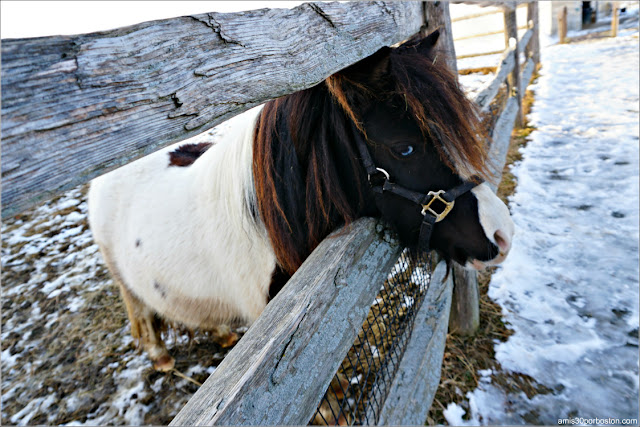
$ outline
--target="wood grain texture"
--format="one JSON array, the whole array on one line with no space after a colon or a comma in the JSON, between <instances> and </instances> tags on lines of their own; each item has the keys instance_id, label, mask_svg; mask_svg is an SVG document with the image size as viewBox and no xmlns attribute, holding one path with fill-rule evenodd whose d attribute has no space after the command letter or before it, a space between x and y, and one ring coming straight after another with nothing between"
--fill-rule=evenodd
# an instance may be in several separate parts
<instances>
[{"instance_id":1,"label":"wood grain texture","mask_svg":"<svg viewBox=\"0 0 640 427\"><path fill-rule=\"evenodd\" d=\"M438 29L441 31L437 47L445 53L447 64L457 77L458 73L454 42L452 32L449 6L449 2L439 1L429 1L423 3L424 7L424 20L426 25L422 32L424 36Z\"/></svg>"},{"instance_id":2,"label":"wood grain texture","mask_svg":"<svg viewBox=\"0 0 640 427\"><path fill-rule=\"evenodd\" d=\"M518 49L519 42L518 35L516 13L515 9L509 9L504 12L505 44L510 47L509 40L515 40L517 53L512 71L507 80L508 82L510 94L516 97L518 102L518 110L516 116L515 126L519 128L523 126L524 122L524 119L521 106L522 104L522 96L520 92L520 59L519 54L522 49Z\"/></svg>"},{"instance_id":3,"label":"wood grain texture","mask_svg":"<svg viewBox=\"0 0 640 427\"><path fill-rule=\"evenodd\" d=\"M172 422L171 425L307 425L326 389L361 328L370 306L400 253L400 247L392 232L376 220L365 218L354 223L346 230L339 230L323 241L274 299L270 302L261 316Z\"/></svg>"},{"instance_id":4,"label":"wood grain texture","mask_svg":"<svg viewBox=\"0 0 640 427\"><path fill-rule=\"evenodd\" d=\"M380 47L400 42L420 30L423 14L421 2L306 3L292 9L265 9L235 13L210 13L149 22L114 30L83 35L2 40L2 216L6 217L174 142L196 135L249 108L270 99L313 86L337 71L375 52Z\"/></svg>"},{"instance_id":5,"label":"wood grain texture","mask_svg":"<svg viewBox=\"0 0 640 427\"><path fill-rule=\"evenodd\" d=\"M558 12L558 27L557 25L558 30L559 44L563 44L567 42L567 9L566 5L563 9ZM613 20L612 22L612 30L613 28Z\"/></svg>"},{"instance_id":6,"label":"wood grain texture","mask_svg":"<svg viewBox=\"0 0 640 427\"><path fill-rule=\"evenodd\" d=\"M446 337L448 320L452 297L452 279L450 275L445 282L446 262L440 262L434 270L425 298L416 316L411 339L406 349L399 367L381 411L379 425L424 425L432 402L439 384Z\"/></svg>"},{"instance_id":7,"label":"wood grain texture","mask_svg":"<svg viewBox=\"0 0 640 427\"><path fill-rule=\"evenodd\" d=\"M530 28L525 32L519 40L518 43L518 50L519 54L525 53L525 58L527 58L526 52L528 51L527 47L531 41L534 33L534 30Z\"/></svg>"},{"instance_id":8,"label":"wood grain texture","mask_svg":"<svg viewBox=\"0 0 640 427\"><path fill-rule=\"evenodd\" d=\"M535 69L535 64L533 58L529 58L525 64L522 71L521 80L521 93L524 95L529 84L531 80L533 73Z\"/></svg>"},{"instance_id":9,"label":"wood grain texture","mask_svg":"<svg viewBox=\"0 0 640 427\"><path fill-rule=\"evenodd\" d=\"M508 99L504 108L497 121L492 133L492 143L490 147L489 154L490 164L492 165L491 174L497 178L487 183L494 193L495 193L500 182L512 133L518 111L518 102L517 97L513 96Z\"/></svg>"},{"instance_id":10,"label":"wood grain texture","mask_svg":"<svg viewBox=\"0 0 640 427\"><path fill-rule=\"evenodd\" d=\"M526 56L528 59L529 57L533 58L534 63L537 64L540 62L540 51L539 28L539 19L538 2L532 2L528 3L527 8L527 21L531 29L533 30L531 43L527 45Z\"/></svg>"},{"instance_id":11,"label":"wood grain texture","mask_svg":"<svg viewBox=\"0 0 640 427\"><path fill-rule=\"evenodd\" d=\"M612 6L612 10L611 33L611 37L617 37L618 33L619 21L619 12L620 6L618 1L614 1ZM565 20L565 34L566 32L566 12L564 12Z\"/></svg>"},{"instance_id":12,"label":"wood grain texture","mask_svg":"<svg viewBox=\"0 0 640 427\"><path fill-rule=\"evenodd\" d=\"M511 96L507 101L493 129L491 137L492 141L489 152L489 161L492 166L492 173L498 180L494 182L488 182L489 187L495 192L500 181L505 163L513 129L515 123L518 110L518 101L515 96ZM526 62L520 78L521 84L520 90L524 94L534 71L535 65L531 57Z\"/></svg>"},{"instance_id":13,"label":"wood grain texture","mask_svg":"<svg viewBox=\"0 0 640 427\"><path fill-rule=\"evenodd\" d=\"M479 296L477 276L477 271L467 270L455 262L453 265L453 273L454 289L449 320L449 332L461 335L474 335L479 326Z\"/></svg>"}]
</instances>

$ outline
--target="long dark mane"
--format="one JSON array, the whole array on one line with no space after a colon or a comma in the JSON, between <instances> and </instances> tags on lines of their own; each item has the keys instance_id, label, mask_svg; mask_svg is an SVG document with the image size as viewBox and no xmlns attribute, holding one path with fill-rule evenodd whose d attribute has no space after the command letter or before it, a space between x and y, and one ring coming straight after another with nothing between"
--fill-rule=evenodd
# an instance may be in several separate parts
<instances>
[{"instance_id":1,"label":"long dark mane","mask_svg":"<svg viewBox=\"0 0 640 427\"><path fill-rule=\"evenodd\" d=\"M468 175L486 176L486 148L474 107L458 87L455 78L445 65L444 55L436 50L420 52L417 44L409 42L397 49L384 48L368 58L336 74L314 87L268 102L257 121L254 139L253 173L260 215L266 227L280 266L286 273L293 274L308 255L333 229L364 215L376 215L360 161L355 139L358 133L367 138L361 119L369 106L381 101L402 108L417 122L425 141L433 141L443 162L458 172L469 171Z\"/></svg>"}]
</instances>

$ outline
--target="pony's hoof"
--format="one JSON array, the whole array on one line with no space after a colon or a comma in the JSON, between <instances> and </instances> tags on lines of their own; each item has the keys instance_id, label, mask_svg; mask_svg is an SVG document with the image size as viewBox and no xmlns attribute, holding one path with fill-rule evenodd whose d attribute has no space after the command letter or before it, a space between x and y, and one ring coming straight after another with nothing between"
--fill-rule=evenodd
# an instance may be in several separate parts
<instances>
[{"instance_id":1,"label":"pony's hoof","mask_svg":"<svg viewBox=\"0 0 640 427\"><path fill-rule=\"evenodd\" d=\"M170 371L174 368L175 364L175 359L169 355L166 354L153 361L153 366L157 371L166 372Z\"/></svg>"},{"instance_id":2,"label":"pony's hoof","mask_svg":"<svg viewBox=\"0 0 640 427\"><path fill-rule=\"evenodd\" d=\"M220 337L215 341L223 348L228 348L233 346L238 342L240 338L238 334L232 332L230 333Z\"/></svg>"}]
</instances>

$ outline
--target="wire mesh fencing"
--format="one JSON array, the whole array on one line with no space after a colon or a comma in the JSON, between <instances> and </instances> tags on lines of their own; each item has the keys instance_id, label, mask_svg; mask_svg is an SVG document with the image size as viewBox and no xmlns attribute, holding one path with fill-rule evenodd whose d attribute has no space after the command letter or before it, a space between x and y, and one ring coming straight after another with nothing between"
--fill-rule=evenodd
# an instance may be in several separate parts
<instances>
[{"instance_id":1,"label":"wire mesh fencing","mask_svg":"<svg viewBox=\"0 0 640 427\"><path fill-rule=\"evenodd\" d=\"M370 310L354 343L331 382L311 422L316 425L373 425L378 423L380 413L412 332L414 319L424 299L431 277L431 255L414 257L406 249L395 264L372 304Z\"/></svg>"}]
</instances>

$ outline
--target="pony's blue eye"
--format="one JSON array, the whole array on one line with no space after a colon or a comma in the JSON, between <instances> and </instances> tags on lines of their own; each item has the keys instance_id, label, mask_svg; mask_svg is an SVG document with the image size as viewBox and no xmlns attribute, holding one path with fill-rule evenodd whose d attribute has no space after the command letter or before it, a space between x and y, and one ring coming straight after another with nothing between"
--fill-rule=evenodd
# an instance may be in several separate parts
<instances>
[{"instance_id":1,"label":"pony's blue eye","mask_svg":"<svg viewBox=\"0 0 640 427\"><path fill-rule=\"evenodd\" d=\"M409 145L408 144L400 153L401 155L405 157L410 155L412 154L414 150L413 146Z\"/></svg>"}]
</instances>

